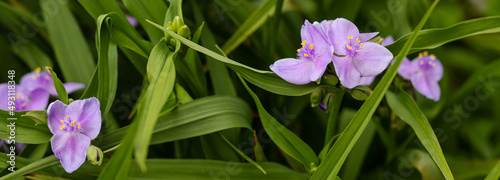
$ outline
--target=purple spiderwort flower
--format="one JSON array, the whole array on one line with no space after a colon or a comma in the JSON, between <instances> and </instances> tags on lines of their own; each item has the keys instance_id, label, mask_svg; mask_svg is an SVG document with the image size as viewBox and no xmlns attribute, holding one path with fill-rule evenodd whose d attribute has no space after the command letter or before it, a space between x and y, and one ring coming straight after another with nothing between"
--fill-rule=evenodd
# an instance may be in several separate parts
<instances>
[{"instance_id":1,"label":"purple spiderwort flower","mask_svg":"<svg viewBox=\"0 0 500 180\"><path fill-rule=\"evenodd\" d=\"M383 46L376 43L366 41L374 37L378 33L360 33L357 27L351 22L342 18L338 18L329 26L328 35L333 45L336 55L333 56L333 61L336 73L342 85L347 88L352 88L359 85L362 77L366 77L375 76L382 72L393 58L392 53Z\"/></svg>"},{"instance_id":2,"label":"purple spiderwort flower","mask_svg":"<svg viewBox=\"0 0 500 180\"><path fill-rule=\"evenodd\" d=\"M419 56L410 62L408 59L404 59L401 65L398 70L398 72L402 77L411 81L416 90L426 97L435 101L438 101L440 98L440 88L438 82L442 78L443 74L443 67L437 58L433 55L428 55L428 52L424 51L423 53L419 53Z\"/></svg>"},{"instance_id":3,"label":"purple spiderwort flower","mask_svg":"<svg viewBox=\"0 0 500 180\"><path fill-rule=\"evenodd\" d=\"M36 68L34 72L29 73L23 76L20 81L20 85L26 88L30 91L40 88L46 89L51 95L56 96L57 96L57 93L54 86L52 79L51 73L47 71L41 71L41 69L40 68ZM63 83L64 87L65 87L68 94L84 87L85 87L83 84L79 83Z\"/></svg>"},{"instance_id":4,"label":"purple spiderwort flower","mask_svg":"<svg viewBox=\"0 0 500 180\"><path fill-rule=\"evenodd\" d=\"M270 69L276 74L288 82L295 84L306 84L317 80L322 76L331 60L333 52L333 47L328 42L326 38L322 35L322 31L308 21L306 20L301 29L302 47L297 50L298 59L290 58L281 59L270 65Z\"/></svg>"},{"instance_id":5,"label":"purple spiderwort flower","mask_svg":"<svg viewBox=\"0 0 500 180\"><path fill-rule=\"evenodd\" d=\"M67 105L58 100L50 104L47 111L47 121L49 129L54 135L51 139L51 147L55 155L60 161L66 172L71 173L80 167L84 162L86 158L86 151L89 146L92 139L96 138L99 133L101 126L101 114L99 101L95 98L88 98L90 99L77 100Z\"/></svg>"},{"instance_id":6,"label":"purple spiderwort flower","mask_svg":"<svg viewBox=\"0 0 500 180\"><path fill-rule=\"evenodd\" d=\"M138 20L132 16L128 15L126 15L126 17L129 22L133 27L137 27L138 23Z\"/></svg>"},{"instance_id":7,"label":"purple spiderwort flower","mask_svg":"<svg viewBox=\"0 0 500 180\"><path fill-rule=\"evenodd\" d=\"M8 141L6 140L0 139L0 148L6 153L10 153L10 147L5 143L8 143ZM26 144L22 143L13 142L14 145L15 143L15 151L17 151L17 153L23 152L21 151L25 148Z\"/></svg>"},{"instance_id":8,"label":"purple spiderwort flower","mask_svg":"<svg viewBox=\"0 0 500 180\"><path fill-rule=\"evenodd\" d=\"M49 98L49 93L45 89L39 88L29 91L24 86L19 85L15 86L15 93L16 91L14 102L15 103L14 107L15 107L14 111L25 111L40 110L44 110L47 106ZM4 98L0 98L0 109L5 110L10 110L9 108L8 101L13 99ZM8 95L8 85L9 84L5 83L0 85L0 95Z\"/></svg>"},{"instance_id":9,"label":"purple spiderwort flower","mask_svg":"<svg viewBox=\"0 0 500 180\"><path fill-rule=\"evenodd\" d=\"M367 85L365 86L371 85L374 80L376 76L370 76L368 77L362 77L359 84L362 85ZM382 46L386 46L391 44L394 43L394 40L392 36L387 36L389 37L384 38L383 42L381 44ZM405 58L406 60L406 57Z\"/></svg>"}]
</instances>

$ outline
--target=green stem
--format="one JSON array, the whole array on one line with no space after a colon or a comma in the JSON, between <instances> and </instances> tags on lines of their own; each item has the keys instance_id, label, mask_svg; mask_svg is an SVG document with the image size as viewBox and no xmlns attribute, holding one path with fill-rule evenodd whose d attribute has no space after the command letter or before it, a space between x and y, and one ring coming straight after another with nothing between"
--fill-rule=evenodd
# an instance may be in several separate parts
<instances>
[{"instance_id":1,"label":"green stem","mask_svg":"<svg viewBox=\"0 0 500 180\"><path fill-rule=\"evenodd\" d=\"M344 94L343 90L342 92L335 93L332 98L332 102L329 105L329 116L327 124L325 139L325 140L324 144L327 145L329 141L335 134L335 130L338 123L338 120L340 112L339 112L342 99L344 95Z\"/></svg>"}]
</instances>

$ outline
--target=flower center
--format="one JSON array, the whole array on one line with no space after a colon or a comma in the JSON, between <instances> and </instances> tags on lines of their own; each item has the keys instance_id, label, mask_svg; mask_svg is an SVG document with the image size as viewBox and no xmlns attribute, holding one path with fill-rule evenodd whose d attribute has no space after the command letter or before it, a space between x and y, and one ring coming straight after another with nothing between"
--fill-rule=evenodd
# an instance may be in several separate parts
<instances>
[{"instance_id":1,"label":"flower center","mask_svg":"<svg viewBox=\"0 0 500 180\"><path fill-rule=\"evenodd\" d=\"M61 125L60 129L62 130L69 131L74 131L78 129L81 129L81 127L80 123L75 120L73 121L71 118L71 116L65 116L67 117L63 119L65 120L60 120Z\"/></svg>"},{"instance_id":2,"label":"flower center","mask_svg":"<svg viewBox=\"0 0 500 180\"><path fill-rule=\"evenodd\" d=\"M308 42L304 40L301 44L302 46L301 48L297 49L298 56L308 60L313 60L310 58L314 57L314 44L310 43L306 43Z\"/></svg>"},{"instance_id":3,"label":"flower center","mask_svg":"<svg viewBox=\"0 0 500 180\"><path fill-rule=\"evenodd\" d=\"M355 38L355 40L353 36L348 36L348 41L344 43L347 53L347 55L353 55L361 51L362 46L363 48L363 43L358 39L360 38Z\"/></svg>"},{"instance_id":4,"label":"flower center","mask_svg":"<svg viewBox=\"0 0 500 180\"><path fill-rule=\"evenodd\" d=\"M420 68L424 70L432 69L432 68L436 67L436 58L434 54L429 55L427 51L422 52L424 53L419 53L418 59L419 61Z\"/></svg>"}]
</instances>

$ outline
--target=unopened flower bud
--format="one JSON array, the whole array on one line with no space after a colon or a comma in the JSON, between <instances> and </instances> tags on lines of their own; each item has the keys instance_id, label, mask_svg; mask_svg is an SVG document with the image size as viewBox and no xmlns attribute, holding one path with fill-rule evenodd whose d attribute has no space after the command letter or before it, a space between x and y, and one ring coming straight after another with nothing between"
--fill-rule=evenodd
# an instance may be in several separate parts
<instances>
[{"instance_id":1,"label":"unopened flower bud","mask_svg":"<svg viewBox=\"0 0 500 180\"><path fill-rule=\"evenodd\" d=\"M382 37L378 36L374 38L373 38L367 41L369 42L373 42L381 45L384 39Z\"/></svg>"},{"instance_id":2,"label":"unopened flower bud","mask_svg":"<svg viewBox=\"0 0 500 180\"><path fill-rule=\"evenodd\" d=\"M365 100L371 95L372 91L369 87L365 86L358 86L353 89L352 88L351 95L352 97L357 100L363 101Z\"/></svg>"},{"instance_id":3,"label":"unopened flower bud","mask_svg":"<svg viewBox=\"0 0 500 180\"><path fill-rule=\"evenodd\" d=\"M323 76L323 82L326 84L334 86L339 82L339 80L337 76L331 74L327 74Z\"/></svg>"},{"instance_id":4,"label":"unopened flower bud","mask_svg":"<svg viewBox=\"0 0 500 180\"><path fill-rule=\"evenodd\" d=\"M319 87L314 90L313 91L311 94L310 99L311 103L311 107L315 107L318 106L318 105L321 101L323 99L324 89L320 87Z\"/></svg>"},{"instance_id":5,"label":"unopened flower bud","mask_svg":"<svg viewBox=\"0 0 500 180\"><path fill-rule=\"evenodd\" d=\"M174 30L174 32L178 32L180 27L185 25L184 24L183 22L179 16L175 16L172 22L172 27Z\"/></svg>"},{"instance_id":6,"label":"unopened flower bud","mask_svg":"<svg viewBox=\"0 0 500 180\"><path fill-rule=\"evenodd\" d=\"M87 149L87 158L90 163L94 165L100 166L102 162L103 157L103 153L101 149L93 145L90 145Z\"/></svg>"},{"instance_id":7,"label":"unopened flower bud","mask_svg":"<svg viewBox=\"0 0 500 180\"><path fill-rule=\"evenodd\" d=\"M187 39L190 39L190 30L188 26L186 25L184 25L178 29L177 34Z\"/></svg>"}]
</instances>

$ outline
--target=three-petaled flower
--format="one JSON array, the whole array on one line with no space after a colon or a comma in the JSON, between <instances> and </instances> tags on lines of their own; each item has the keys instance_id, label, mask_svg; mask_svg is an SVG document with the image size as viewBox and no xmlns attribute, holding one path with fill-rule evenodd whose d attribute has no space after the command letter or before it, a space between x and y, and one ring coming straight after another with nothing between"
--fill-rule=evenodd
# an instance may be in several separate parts
<instances>
[{"instance_id":1,"label":"three-petaled flower","mask_svg":"<svg viewBox=\"0 0 500 180\"><path fill-rule=\"evenodd\" d=\"M406 79L411 80L412 84L418 92L430 99L437 101L440 99L440 88L438 82L443 76L443 66L435 56L436 55L430 55L425 50L423 53L419 53L418 57L411 61L405 58L399 68L398 72L402 77Z\"/></svg>"},{"instance_id":2,"label":"three-petaled flower","mask_svg":"<svg viewBox=\"0 0 500 180\"><path fill-rule=\"evenodd\" d=\"M51 73L47 71L41 71L41 68L37 67L34 71L23 76L20 81L20 86L24 86L27 90L31 91L40 88L47 90L51 95L57 96L57 92L56 92L52 78ZM63 83L64 86L68 94L84 87L84 85L80 83Z\"/></svg>"},{"instance_id":3,"label":"three-petaled flower","mask_svg":"<svg viewBox=\"0 0 500 180\"><path fill-rule=\"evenodd\" d=\"M302 47L297 50L298 59L292 58L287 58L279 60L270 66L270 69L279 76L290 83L297 84L306 84L318 80L322 76L331 60L333 52L333 48L324 36L321 29L319 27L315 26L306 20L301 30L302 44L301 42Z\"/></svg>"},{"instance_id":4,"label":"three-petaled flower","mask_svg":"<svg viewBox=\"0 0 500 180\"><path fill-rule=\"evenodd\" d=\"M101 125L101 114L99 101L95 98L88 98L90 99L77 100L67 105L58 100L50 104L47 111L47 123L50 130L54 135L51 139L51 146L54 153L61 163L66 172L71 173L80 167L84 162L86 158L86 152L91 140L97 137L100 131Z\"/></svg>"},{"instance_id":5,"label":"three-petaled flower","mask_svg":"<svg viewBox=\"0 0 500 180\"><path fill-rule=\"evenodd\" d=\"M332 57L335 70L340 81L343 86L348 88L352 88L362 83L362 77L370 77L375 76L382 72L393 58L392 53L383 46L379 44L367 41L375 36L378 33L360 33L357 27L351 22L342 18L337 18L332 24L328 32L328 35L334 47L336 55Z\"/></svg>"}]
</instances>

